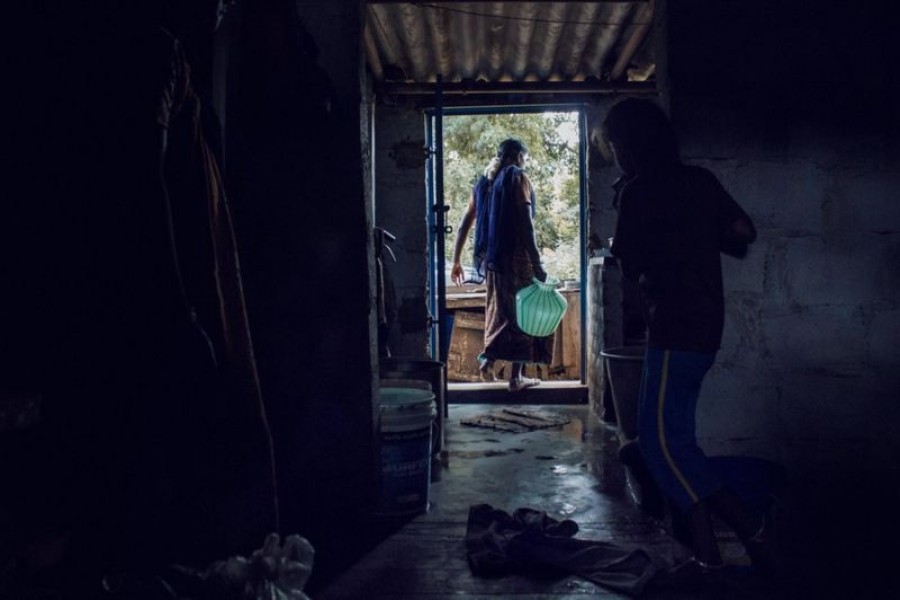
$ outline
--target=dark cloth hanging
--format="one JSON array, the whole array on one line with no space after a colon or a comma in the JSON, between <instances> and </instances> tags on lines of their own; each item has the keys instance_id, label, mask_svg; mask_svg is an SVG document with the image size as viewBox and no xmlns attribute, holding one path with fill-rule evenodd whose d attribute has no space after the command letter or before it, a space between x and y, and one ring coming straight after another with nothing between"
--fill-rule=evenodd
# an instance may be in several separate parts
<instances>
[{"instance_id":1,"label":"dark cloth hanging","mask_svg":"<svg viewBox=\"0 0 900 600\"><path fill-rule=\"evenodd\" d=\"M543 512L525 508L516 509L512 515L486 504L470 506L466 537L467 554L471 571L477 576L501 576L515 573L552 576L557 575L574 574L612 590L635 595L640 594L644 588L666 565L642 549L629 550L608 542L573 538L578 531L578 524L571 520L557 521Z\"/></svg>"},{"instance_id":2,"label":"dark cloth hanging","mask_svg":"<svg viewBox=\"0 0 900 600\"><path fill-rule=\"evenodd\" d=\"M275 527L270 461L233 237L218 164L207 137L213 118L200 101L180 43L140 9L103 4L34 11L36 29L21 38L30 62L12 93L16 116L9 140L18 148L9 154L17 176L8 180L0 238L0 267L6 286L0 319L0 394L40 398L39 421L19 435L5 437L3 450L28 467L20 478L0 487L0 514L8 510L23 540L39 531L68 537L66 559L89 565L148 566L147 560L206 561L243 550ZM173 259L170 231L175 232L179 269Z\"/></svg>"},{"instance_id":3,"label":"dark cloth hanging","mask_svg":"<svg viewBox=\"0 0 900 600\"><path fill-rule=\"evenodd\" d=\"M222 178L215 155L206 139L201 101L190 84L190 68L177 43L173 38L171 78L166 84L160 104L159 123L169 131L165 165L166 183L171 203L179 260L188 298L197 313L197 319L212 339L217 356L223 359L236 384L254 404L261 405L261 397L241 279L240 267L229 207L226 200Z\"/></svg>"},{"instance_id":4,"label":"dark cloth hanging","mask_svg":"<svg viewBox=\"0 0 900 600\"><path fill-rule=\"evenodd\" d=\"M396 261L395 257L387 242L397 238L382 228L374 227L376 303L378 334L378 343L379 357L389 357L391 353L388 341L390 330L396 318L397 306L395 286L386 255Z\"/></svg>"},{"instance_id":5,"label":"dark cloth hanging","mask_svg":"<svg viewBox=\"0 0 900 600\"><path fill-rule=\"evenodd\" d=\"M169 133L164 168L164 179L169 198L178 260L187 302L199 327L209 335L215 363L209 386L185 400L193 404L191 424L197 428L196 439L206 447L201 449L186 436L184 447L175 449L171 458L171 468L178 472L178 454L201 453L195 472L178 473L182 476L207 477L215 482L210 489L232 498L232 506L223 507L220 522L208 518L210 528L220 527L235 518L262 517L255 527L274 527L277 516L271 444L252 342L231 215L226 199L223 180L213 148L207 140L208 106L204 106L191 81L191 69L176 39L170 37L168 77L163 85L157 121ZM218 502L201 494L198 503L207 504ZM235 447L234 440L241 440L240 447Z\"/></svg>"},{"instance_id":6,"label":"dark cloth hanging","mask_svg":"<svg viewBox=\"0 0 900 600\"><path fill-rule=\"evenodd\" d=\"M518 187L525 176L523 170L515 165L508 165L498 173L492 187L488 209L485 256L488 270L503 271L511 261L515 253L526 244L526 240L520 239L521 231L515 226L518 203L523 201ZM531 217L535 217L536 197L533 189L529 185L530 195L523 200L530 203Z\"/></svg>"},{"instance_id":7,"label":"dark cloth hanging","mask_svg":"<svg viewBox=\"0 0 900 600\"><path fill-rule=\"evenodd\" d=\"M487 253L488 227L490 216L490 201L493 181L482 175L473 188L473 196L475 203L475 226L473 256L473 265L482 280L485 276L485 264Z\"/></svg>"}]
</instances>

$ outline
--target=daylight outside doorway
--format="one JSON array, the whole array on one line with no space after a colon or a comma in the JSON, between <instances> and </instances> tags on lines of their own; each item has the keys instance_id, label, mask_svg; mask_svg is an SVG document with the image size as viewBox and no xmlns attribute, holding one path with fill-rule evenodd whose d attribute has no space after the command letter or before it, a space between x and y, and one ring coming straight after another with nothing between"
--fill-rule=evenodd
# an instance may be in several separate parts
<instances>
[{"instance_id":1,"label":"daylight outside doorway","mask_svg":"<svg viewBox=\"0 0 900 600\"><path fill-rule=\"evenodd\" d=\"M450 324L449 348L447 354L447 377L450 384L481 382L476 359L483 346L484 306L485 288L472 265L474 226L470 231L461 258L467 282L460 286L454 285L449 278L457 229L469 203L473 186L504 139L512 137L524 141L529 151L529 161L525 168L536 192L535 233L543 264L548 275L559 280L559 289L568 303L567 315L556 331L552 364L548 365L528 365L525 370L547 382L581 382L583 377L582 290L583 264L583 171L584 159L580 136L581 112L560 110L535 112L445 113L443 120L443 168L444 202L447 208L445 223L453 228L446 236L443 260L447 285L444 299ZM510 367L501 361L497 366L502 370ZM509 374L502 371L497 374L501 380Z\"/></svg>"}]
</instances>

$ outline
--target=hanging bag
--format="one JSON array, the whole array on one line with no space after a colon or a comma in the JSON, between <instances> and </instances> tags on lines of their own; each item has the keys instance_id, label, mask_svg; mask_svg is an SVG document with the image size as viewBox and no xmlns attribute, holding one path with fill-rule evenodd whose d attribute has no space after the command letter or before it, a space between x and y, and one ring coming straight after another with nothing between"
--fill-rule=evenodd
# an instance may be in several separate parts
<instances>
[{"instance_id":1,"label":"hanging bag","mask_svg":"<svg viewBox=\"0 0 900 600\"><path fill-rule=\"evenodd\" d=\"M516 317L519 328L525 333L534 337L545 337L551 335L559 325L567 309L567 301L556 288L558 280L549 278L544 282L534 278L532 284L520 290L516 295Z\"/></svg>"}]
</instances>

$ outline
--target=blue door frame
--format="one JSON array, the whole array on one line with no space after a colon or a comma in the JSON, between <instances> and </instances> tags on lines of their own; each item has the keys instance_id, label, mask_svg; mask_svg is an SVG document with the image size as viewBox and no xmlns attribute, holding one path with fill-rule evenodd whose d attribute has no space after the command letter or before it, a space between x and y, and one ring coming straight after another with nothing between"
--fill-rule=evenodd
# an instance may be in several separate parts
<instances>
[{"instance_id":1,"label":"blue door frame","mask_svg":"<svg viewBox=\"0 0 900 600\"><path fill-rule=\"evenodd\" d=\"M437 83L435 107L427 112L426 142L430 151L426 174L428 227L429 267L429 309L433 317L430 340L432 357L446 364L452 325L448 319L445 297L446 291L445 266L445 236L452 232L452 227L447 226L445 216L449 207L444 203L443 174L443 116L557 112L578 112L579 166L579 252L580 275L581 361L580 379L583 384L586 380L585 364L586 334L586 281L587 265L586 246L588 211L586 198L587 192L587 119L585 104L448 108L443 107L440 78Z\"/></svg>"}]
</instances>

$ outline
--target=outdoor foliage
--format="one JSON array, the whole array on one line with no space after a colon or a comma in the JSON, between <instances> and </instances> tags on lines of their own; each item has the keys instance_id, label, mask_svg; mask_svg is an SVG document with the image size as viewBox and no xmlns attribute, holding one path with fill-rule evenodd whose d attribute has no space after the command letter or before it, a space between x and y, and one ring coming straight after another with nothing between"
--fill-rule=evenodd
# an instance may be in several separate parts
<instances>
[{"instance_id":1,"label":"outdoor foliage","mask_svg":"<svg viewBox=\"0 0 900 600\"><path fill-rule=\"evenodd\" d=\"M523 113L518 114L454 115L444 117L444 179L445 203L450 206L446 223L453 225L454 232L447 237L446 258L450 262L457 227L469 203L472 188L503 140L512 137L520 139L528 146L530 159L525 169L534 186L537 200L535 222L536 237L546 271L561 280L579 278L579 191L577 113ZM471 231L462 258L462 264L471 264L472 236Z\"/></svg>"}]
</instances>

